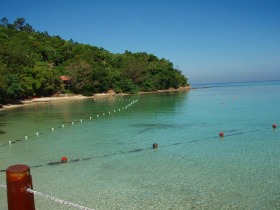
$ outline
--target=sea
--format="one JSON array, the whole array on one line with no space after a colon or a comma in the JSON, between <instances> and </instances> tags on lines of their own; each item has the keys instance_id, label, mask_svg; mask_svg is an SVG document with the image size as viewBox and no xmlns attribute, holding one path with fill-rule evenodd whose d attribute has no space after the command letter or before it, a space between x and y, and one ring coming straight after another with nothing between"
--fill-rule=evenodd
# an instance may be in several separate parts
<instances>
[{"instance_id":1,"label":"sea","mask_svg":"<svg viewBox=\"0 0 280 210\"><path fill-rule=\"evenodd\" d=\"M99 97L76 100L46 102L0 111L0 209L7 210L6 170L9 166L24 164L30 167L33 183L36 210L56 210L77 209L118 210L146 210L231 209L252 209L257 210L280 209L280 81L255 82L193 85L193 89L186 91L120 96ZM67 163L60 162L62 157L67 157ZM157 149L152 148L154 143L158 145ZM224 137L220 137L220 132L224 132ZM279 126L273 129L273 124Z\"/></svg>"}]
</instances>

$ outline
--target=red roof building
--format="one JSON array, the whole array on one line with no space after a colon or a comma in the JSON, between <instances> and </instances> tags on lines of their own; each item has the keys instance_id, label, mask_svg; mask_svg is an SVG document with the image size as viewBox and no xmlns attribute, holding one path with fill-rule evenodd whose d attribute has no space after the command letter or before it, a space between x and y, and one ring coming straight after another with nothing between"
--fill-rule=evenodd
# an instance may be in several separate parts
<instances>
[{"instance_id":1,"label":"red roof building","mask_svg":"<svg viewBox=\"0 0 280 210\"><path fill-rule=\"evenodd\" d=\"M71 82L71 78L67 76L63 75L64 76L60 76L60 78L62 81L64 85L64 88L67 90L69 90L69 87Z\"/></svg>"},{"instance_id":2,"label":"red roof building","mask_svg":"<svg viewBox=\"0 0 280 210\"><path fill-rule=\"evenodd\" d=\"M72 79L70 77L66 76L64 76L64 75L60 77L61 80L67 82L68 82Z\"/></svg>"}]
</instances>

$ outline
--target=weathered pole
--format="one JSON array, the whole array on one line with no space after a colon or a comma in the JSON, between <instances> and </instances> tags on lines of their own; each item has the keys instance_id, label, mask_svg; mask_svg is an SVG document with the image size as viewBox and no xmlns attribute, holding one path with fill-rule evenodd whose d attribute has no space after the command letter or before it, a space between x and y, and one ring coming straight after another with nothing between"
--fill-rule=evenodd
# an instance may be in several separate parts
<instances>
[{"instance_id":1,"label":"weathered pole","mask_svg":"<svg viewBox=\"0 0 280 210\"><path fill-rule=\"evenodd\" d=\"M7 168L6 171L7 193L8 206L8 210L35 210L34 196L33 193L28 192L26 188L30 188L33 189L32 180L32 178L30 172L30 167L26 165L14 165Z\"/></svg>"}]
</instances>

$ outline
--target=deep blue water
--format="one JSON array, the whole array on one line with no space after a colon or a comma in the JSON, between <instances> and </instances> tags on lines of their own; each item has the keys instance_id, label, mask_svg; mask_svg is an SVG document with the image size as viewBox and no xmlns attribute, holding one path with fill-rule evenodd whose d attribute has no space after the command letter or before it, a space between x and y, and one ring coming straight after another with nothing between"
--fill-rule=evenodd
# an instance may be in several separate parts
<instances>
[{"instance_id":1,"label":"deep blue water","mask_svg":"<svg viewBox=\"0 0 280 210\"><path fill-rule=\"evenodd\" d=\"M280 85L280 81L278 80L270 80L268 81L259 81L241 82L235 82L219 83L215 83L197 84L192 84L191 86L194 88L206 88L215 87L215 88L222 87L226 87L224 88L231 87L253 87L260 86L262 87L267 86L271 86Z\"/></svg>"}]
</instances>

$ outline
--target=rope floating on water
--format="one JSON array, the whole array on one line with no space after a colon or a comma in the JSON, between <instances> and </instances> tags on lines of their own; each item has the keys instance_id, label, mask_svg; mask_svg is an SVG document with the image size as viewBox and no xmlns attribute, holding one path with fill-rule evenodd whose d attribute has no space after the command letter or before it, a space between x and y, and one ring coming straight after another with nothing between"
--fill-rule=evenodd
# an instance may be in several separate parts
<instances>
[{"instance_id":1,"label":"rope floating on water","mask_svg":"<svg viewBox=\"0 0 280 210\"><path fill-rule=\"evenodd\" d=\"M42 135L42 132L36 132L35 135L31 135L27 136L27 135L23 138L26 140L28 140L28 138L33 137L39 137L39 135ZM7 145L11 145L17 142L21 141L23 140L15 140L11 141L7 141L9 142L6 144L0 145L0 147L7 146ZM125 109L130 106L139 101L137 100L133 100L132 102L127 105ZM65 126L64 124L58 127L56 128L64 128ZM55 128L53 127L52 126L51 131L54 132ZM76 123L73 121L69 123L73 124L72 125L72 126ZM79 122L82 123L83 121L83 119L80 119ZM97 113L96 118L100 117L99 116ZM110 111L107 113L111 114L112 112ZM103 113L103 116L105 116L105 113ZM92 120L92 117L90 117L90 120ZM124 107L121 108L124 109ZM121 110L120 108L119 111ZM126 100L128 100L127 98ZM130 102L130 99L129 100ZM114 111L115 113L115 110Z\"/></svg>"}]
</instances>

